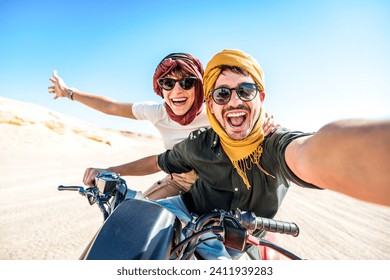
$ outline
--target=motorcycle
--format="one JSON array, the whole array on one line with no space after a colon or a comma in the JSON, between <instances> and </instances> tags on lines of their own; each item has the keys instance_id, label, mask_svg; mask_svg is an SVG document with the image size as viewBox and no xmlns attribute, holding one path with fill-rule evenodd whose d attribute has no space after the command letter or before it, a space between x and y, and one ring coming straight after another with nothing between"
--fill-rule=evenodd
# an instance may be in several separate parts
<instances>
[{"instance_id":1,"label":"motorcycle","mask_svg":"<svg viewBox=\"0 0 390 280\"><path fill-rule=\"evenodd\" d=\"M193 214L192 220L184 227L174 214L155 202L143 197L142 192L133 190L127 187L126 181L117 174L112 172L102 172L97 175L94 187L70 186L59 185L58 191L76 191L81 195L86 197L90 205L96 204L103 215L103 224L82 253L79 259L90 260L179 260L200 259L196 252L197 247L205 240L200 239L202 235L210 232L227 247L244 252L248 245L258 246L263 259L280 259L271 256L269 248L291 260L300 260L301 258L271 241L254 236L256 231L264 231L272 233L286 234L296 237L299 233L299 227L294 223L255 216L252 212L239 209L232 211L217 210L200 216Z\"/></svg>"}]
</instances>

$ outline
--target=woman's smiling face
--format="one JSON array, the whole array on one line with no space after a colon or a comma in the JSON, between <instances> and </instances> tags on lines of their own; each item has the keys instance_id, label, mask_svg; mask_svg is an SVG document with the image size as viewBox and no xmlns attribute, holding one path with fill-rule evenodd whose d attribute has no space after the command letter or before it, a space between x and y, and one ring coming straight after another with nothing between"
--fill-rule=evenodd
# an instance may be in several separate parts
<instances>
[{"instance_id":1,"label":"woman's smiling face","mask_svg":"<svg viewBox=\"0 0 390 280\"><path fill-rule=\"evenodd\" d=\"M195 100L195 86L194 86L188 90L184 90L179 84L180 83L176 82L172 90L168 90L162 89L163 96L166 103L172 110L176 115L181 116L185 115L191 108ZM177 80L184 78L182 77L178 77L172 74L169 74L163 78L171 78Z\"/></svg>"}]
</instances>

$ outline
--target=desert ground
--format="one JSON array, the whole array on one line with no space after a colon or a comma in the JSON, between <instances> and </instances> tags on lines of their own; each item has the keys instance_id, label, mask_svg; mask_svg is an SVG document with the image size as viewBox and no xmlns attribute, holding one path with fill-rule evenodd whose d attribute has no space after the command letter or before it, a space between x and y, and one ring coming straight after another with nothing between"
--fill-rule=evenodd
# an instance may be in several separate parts
<instances>
[{"instance_id":1,"label":"desert ground","mask_svg":"<svg viewBox=\"0 0 390 280\"><path fill-rule=\"evenodd\" d=\"M122 163L163 151L161 139L152 136L101 128L39 106L0 97L0 157L0 260L76 260L101 224L102 216L95 205L90 206L84 198L74 192L61 192L57 190L58 185L82 185L84 170L88 167L105 167ZM300 228L300 235L296 238L288 236L278 236L279 243L305 259L316 260L390 260L390 208L360 201L328 190L311 190L293 186L287 195L276 218L280 220L294 221ZM129 187L141 191L152 185L155 181L165 176L162 172L151 176L139 177L125 177Z\"/></svg>"}]
</instances>

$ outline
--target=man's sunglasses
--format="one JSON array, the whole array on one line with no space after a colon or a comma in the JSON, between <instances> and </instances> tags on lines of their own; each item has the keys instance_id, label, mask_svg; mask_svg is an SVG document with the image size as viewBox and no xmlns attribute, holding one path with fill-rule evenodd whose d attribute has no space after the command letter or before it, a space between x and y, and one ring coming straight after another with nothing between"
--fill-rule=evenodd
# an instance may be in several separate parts
<instances>
[{"instance_id":1,"label":"man's sunglasses","mask_svg":"<svg viewBox=\"0 0 390 280\"><path fill-rule=\"evenodd\" d=\"M237 86L239 87L233 88L221 87L211 91L212 98L216 103L220 105L224 105L228 103L230 100L232 95L232 91L235 90L239 98L243 101L248 102L254 99L259 91L259 86L253 83L244 83Z\"/></svg>"},{"instance_id":2,"label":"man's sunglasses","mask_svg":"<svg viewBox=\"0 0 390 280\"><path fill-rule=\"evenodd\" d=\"M158 83L162 89L169 91L172 90L175 86L176 82L178 82L181 88L185 90L188 90L195 86L197 79L196 77L188 76L178 80L171 78L164 78L158 79Z\"/></svg>"}]
</instances>

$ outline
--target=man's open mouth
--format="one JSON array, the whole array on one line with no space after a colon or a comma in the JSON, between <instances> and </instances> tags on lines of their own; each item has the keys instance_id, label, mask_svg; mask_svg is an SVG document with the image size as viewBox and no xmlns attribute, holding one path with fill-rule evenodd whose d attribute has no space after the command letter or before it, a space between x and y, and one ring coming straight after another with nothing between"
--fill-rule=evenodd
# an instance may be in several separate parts
<instances>
[{"instance_id":1,"label":"man's open mouth","mask_svg":"<svg viewBox=\"0 0 390 280\"><path fill-rule=\"evenodd\" d=\"M233 113L229 113L225 116L227 117L227 121L231 127L235 128L239 128L240 127L244 124L247 117L247 113L243 112L234 113L232 112Z\"/></svg>"}]
</instances>

